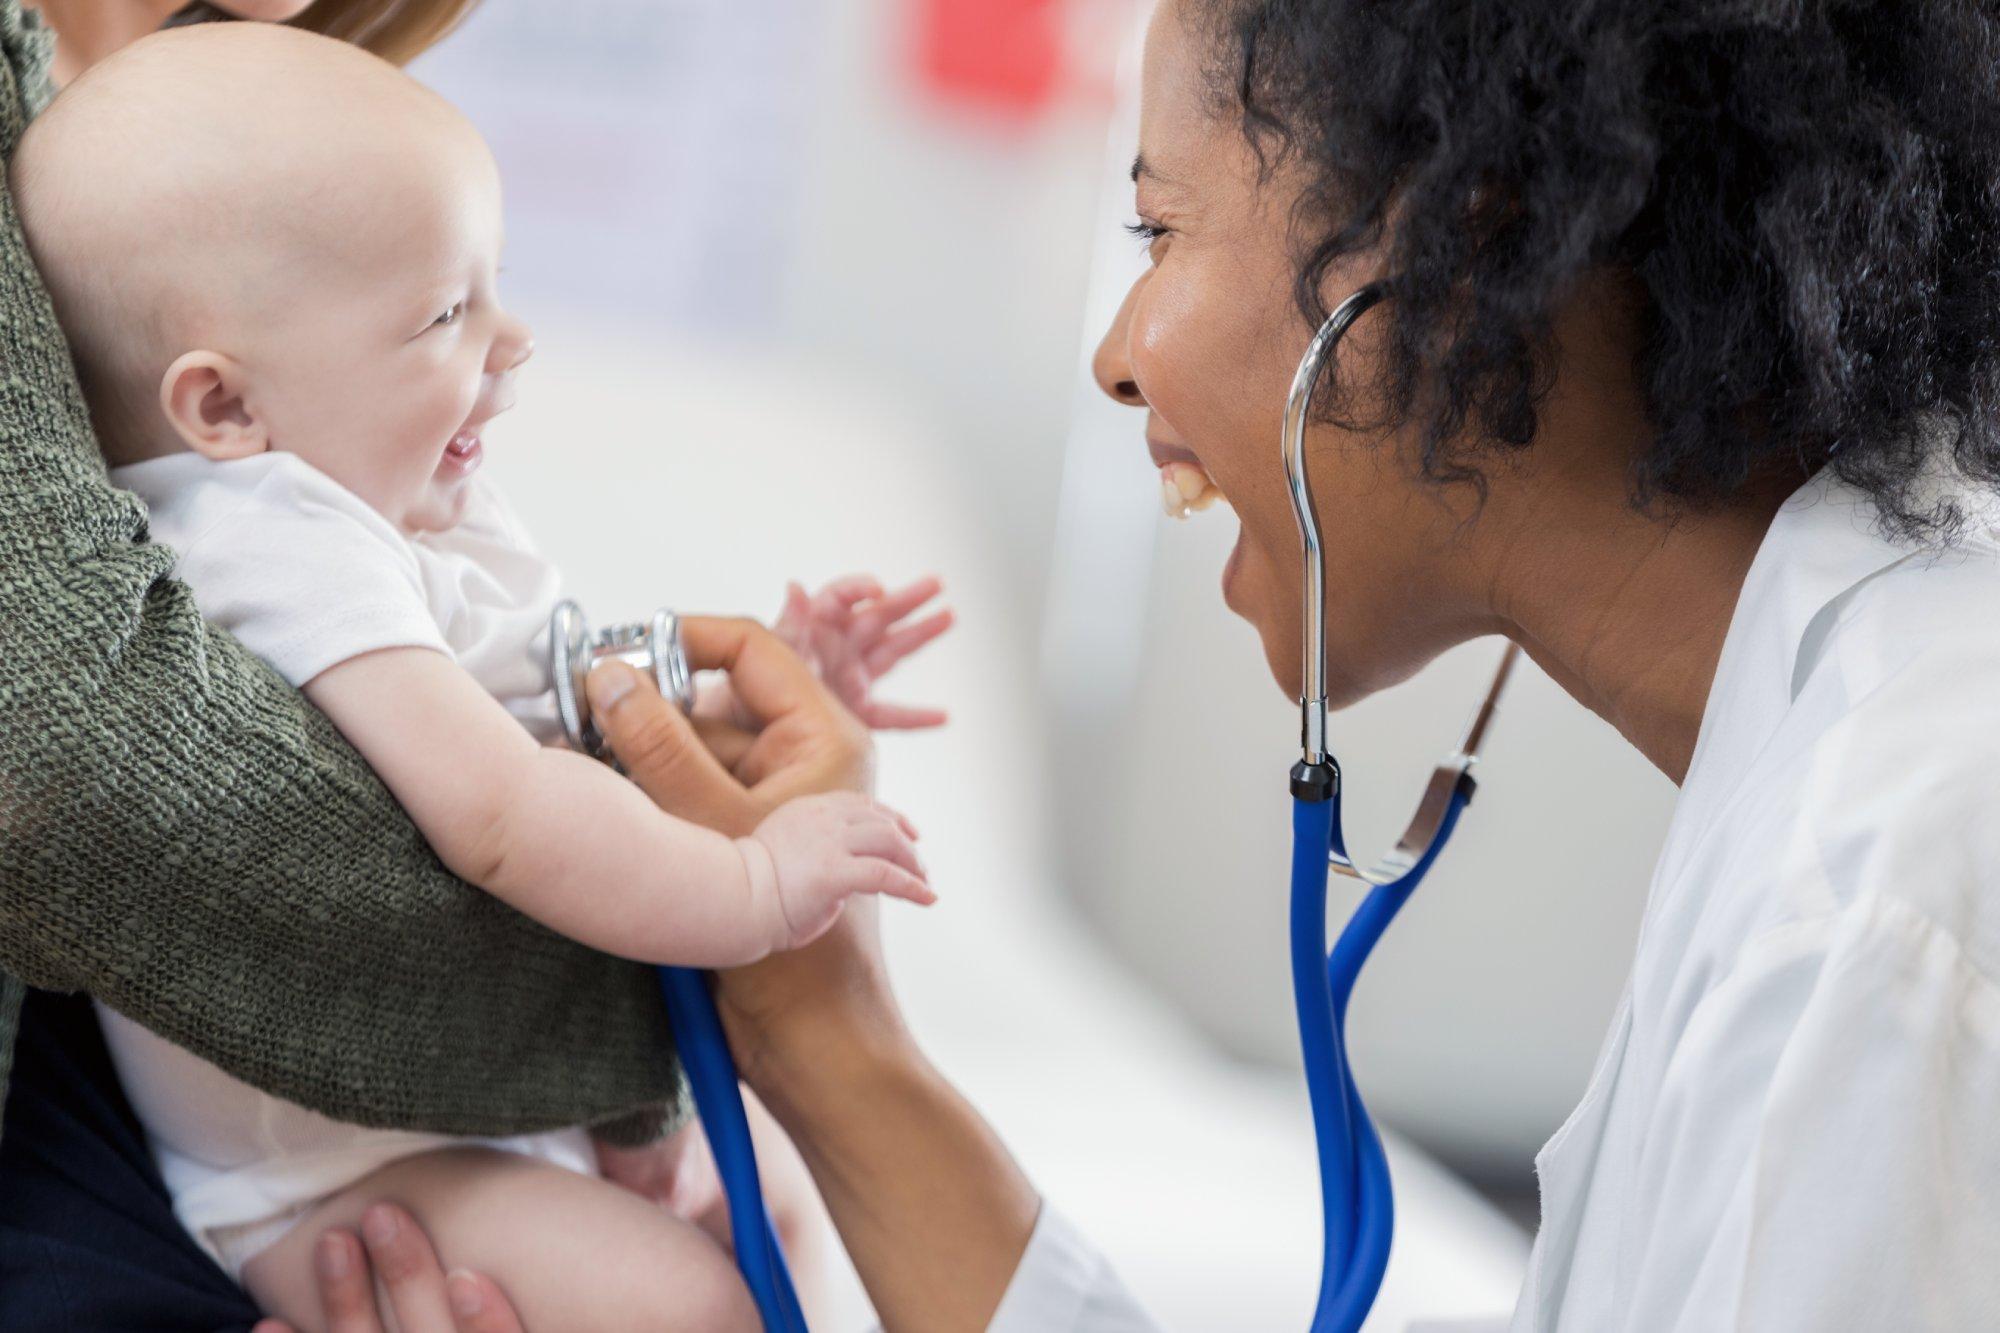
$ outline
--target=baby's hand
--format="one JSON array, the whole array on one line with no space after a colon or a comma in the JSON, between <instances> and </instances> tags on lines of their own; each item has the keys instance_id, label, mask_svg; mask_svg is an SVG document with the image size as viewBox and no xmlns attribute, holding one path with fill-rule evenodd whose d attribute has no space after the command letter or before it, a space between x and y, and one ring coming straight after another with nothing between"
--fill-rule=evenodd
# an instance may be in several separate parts
<instances>
[{"instance_id":1,"label":"baby's hand","mask_svg":"<svg viewBox=\"0 0 2000 1333\"><path fill-rule=\"evenodd\" d=\"M812 941L833 925L846 898L858 893L884 893L927 906L936 900L913 845L915 830L903 816L861 795L845 792L803 797L785 803L762 821L747 841L768 855L774 880L762 882L753 868L753 890L773 893L781 925L780 949L796 948ZM746 857L754 862L756 851L746 847Z\"/></svg>"},{"instance_id":2,"label":"baby's hand","mask_svg":"<svg viewBox=\"0 0 2000 1333\"><path fill-rule=\"evenodd\" d=\"M947 718L942 710L883 703L872 698L872 685L900 662L948 630L954 621L951 610L941 610L907 624L908 618L941 592L941 581L931 576L889 593L874 578L855 575L836 580L810 597L797 583L788 585L786 602L772 629L814 667L822 680L860 720L875 729L910 729L940 726Z\"/></svg>"}]
</instances>

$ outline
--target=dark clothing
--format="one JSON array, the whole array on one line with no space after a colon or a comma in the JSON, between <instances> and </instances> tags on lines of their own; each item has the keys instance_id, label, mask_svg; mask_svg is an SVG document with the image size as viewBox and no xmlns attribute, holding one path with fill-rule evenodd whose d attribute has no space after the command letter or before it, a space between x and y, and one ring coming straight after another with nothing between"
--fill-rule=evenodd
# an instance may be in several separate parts
<instances>
[{"instance_id":1,"label":"dark clothing","mask_svg":"<svg viewBox=\"0 0 2000 1333\"><path fill-rule=\"evenodd\" d=\"M21 1333L245 1333L260 1316L250 1300L192 1240L177 1221L140 1129L110 1065L89 999L30 990L22 1008L0 1148L0 1332Z\"/></svg>"}]
</instances>

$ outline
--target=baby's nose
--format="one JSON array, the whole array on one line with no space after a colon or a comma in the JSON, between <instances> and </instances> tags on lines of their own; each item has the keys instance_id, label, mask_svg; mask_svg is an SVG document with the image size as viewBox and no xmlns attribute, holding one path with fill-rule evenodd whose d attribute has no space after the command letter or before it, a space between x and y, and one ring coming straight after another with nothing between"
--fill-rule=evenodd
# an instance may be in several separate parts
<instances>
[{"instance_id":1,"label":"baby's nose","mask_svg":"<svg viewBox=\"0 0 2000 1333\"><path fill-rule=\"evenodd\" d=\"M494 341L489 356L489 370L493 373L505 373L513 371L526 362L533 354L535 345L531 330L525 324L511 316L503 316L504 321Z\"/></svg>"}]
</instances>

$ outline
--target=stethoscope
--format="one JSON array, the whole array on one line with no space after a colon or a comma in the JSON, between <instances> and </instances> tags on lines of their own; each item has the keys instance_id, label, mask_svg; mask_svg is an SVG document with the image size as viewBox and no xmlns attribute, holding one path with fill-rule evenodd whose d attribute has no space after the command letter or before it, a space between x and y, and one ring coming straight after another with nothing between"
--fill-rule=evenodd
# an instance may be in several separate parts
<instances>
[{"instance_id":1,"label":"stethoscope","mask_svg":"<svg viewBox=\"0 0 2000 1333\"><path fill-rule=\"evenodd\" d=\"M806 1333L805 1321L776 1233L764 1204L758 1169L737 1073L704 971L662 965L656 970L668 1012L671 1033L723 1185L737 1264L756 1302L765 1328L776 1333ZM652 676L662 695L687 712L693 705L692 676L681 639L678 616L670 609L657 610L648 622L621 624L593 632L575 601L563 601L551 615L549 659L559 714L568 740L578 750L615 764L615 759L592 718L585 683L591 669L607 660L618 660Z\"/></svg>"},{"instance_id":2,"label":"stethoscope","mask_svg":"<svg viewBox=\"0 0 2000 1333\"><path fill-rule=\"evenodd\" d=\"M1393 1202L1385 1152L1354 1083L1343 1026L1354 982L1388 925L1437 859L1476 789L1471 770L1519 651L1510 643L1462 740L1436 767L1414 815L1395 847L1372 868L1358 868L1347 850L1340 819L1341 767L1327 748L1325 564L1314 500L1308 485L1303 439L1312 399L1340 340L1357 319L1387 295L1382 284L1370 284L1347 298L1323 321L1298 365L1287 399L1281 446L1288 489L1303 548L1302 755L1288 775L1293 808L1290 915L1292 977L1318 1160L1324 1224L1322 1277L1311 1333L1354 1333L1372 1307L1386 1269L1393 1227ZM768 1331L805 1333L797 1296L764 1204L736 1071L703 973L664 966L658 970L677 1048L724 1185L737 1261ZM650 622L591 632L574 603L565 602L551 619L551 666L564 728L577 748L609 760L602 737L591 723L583 682L597 662L615 658L652 674L663 694L686 708L692 700L691 679L673 612L659 611ZM1326 907L1330 870L1372 886L1329 954L1326 943Z\"/></svg>"},{"instance_id":3,"label":"stethoscope","mask_svg":"<svg viewBox=\"0 0 2000 1333\"><path fill-rule=\"evenodd\" d=\"M1393 1224L1392 1193L1384 1150L1355 1085L1346 1047L1344 1022L1354 983L1378 940L1439 856L1476 789L1472 768L1519 651L1510 643L1459 745L1436 766L1411 821L1392 850L1371 868L1358 868L1347 849L1340 818L1341 771L1327 744L1325 565L1314 498L1308 484L1303 437L1313 397L1340 340L1360 316L1383 299L1387 290L1379 283L1362 287L1336 307L1320 327L1299 363L1289 392L1282 433L1282 456L1291 503L1303 545L1301 758L1290 770L1293 819L1290 919L1293 988L1317 1148L1324 1223L1322 1277L1311 1333L1349 1333L1360 1328L1379 1290L1388 1260ZM1326 945L1327 894L1330 869L1372 886L1329 954Z\"/></svg>"}]
</instances>

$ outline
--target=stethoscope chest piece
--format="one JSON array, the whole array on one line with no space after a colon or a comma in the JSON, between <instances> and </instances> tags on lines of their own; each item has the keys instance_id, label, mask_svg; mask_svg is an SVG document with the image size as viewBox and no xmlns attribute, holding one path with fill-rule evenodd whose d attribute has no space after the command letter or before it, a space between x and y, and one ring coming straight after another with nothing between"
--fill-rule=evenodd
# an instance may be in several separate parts
<instances>
[{"instance_id":1,"label":"stethoscope chest piece","mask_svg":"<svg viewBox=\"0 0 2000 1333\"><path fill-rule=\"evenodd\" d=\"M591 670L602 661L618 660L651 675L661 694L687 712L693 705L692 676L681 640L678 615L668 608L658 609L648 622L619 623L593 632L578 604L567 599L556 606L550 620L549 647L550 669L561 723L570 745L601 760L611 758L602 733L593 725L585 683Z\"/></svg>"}]
</instances>

